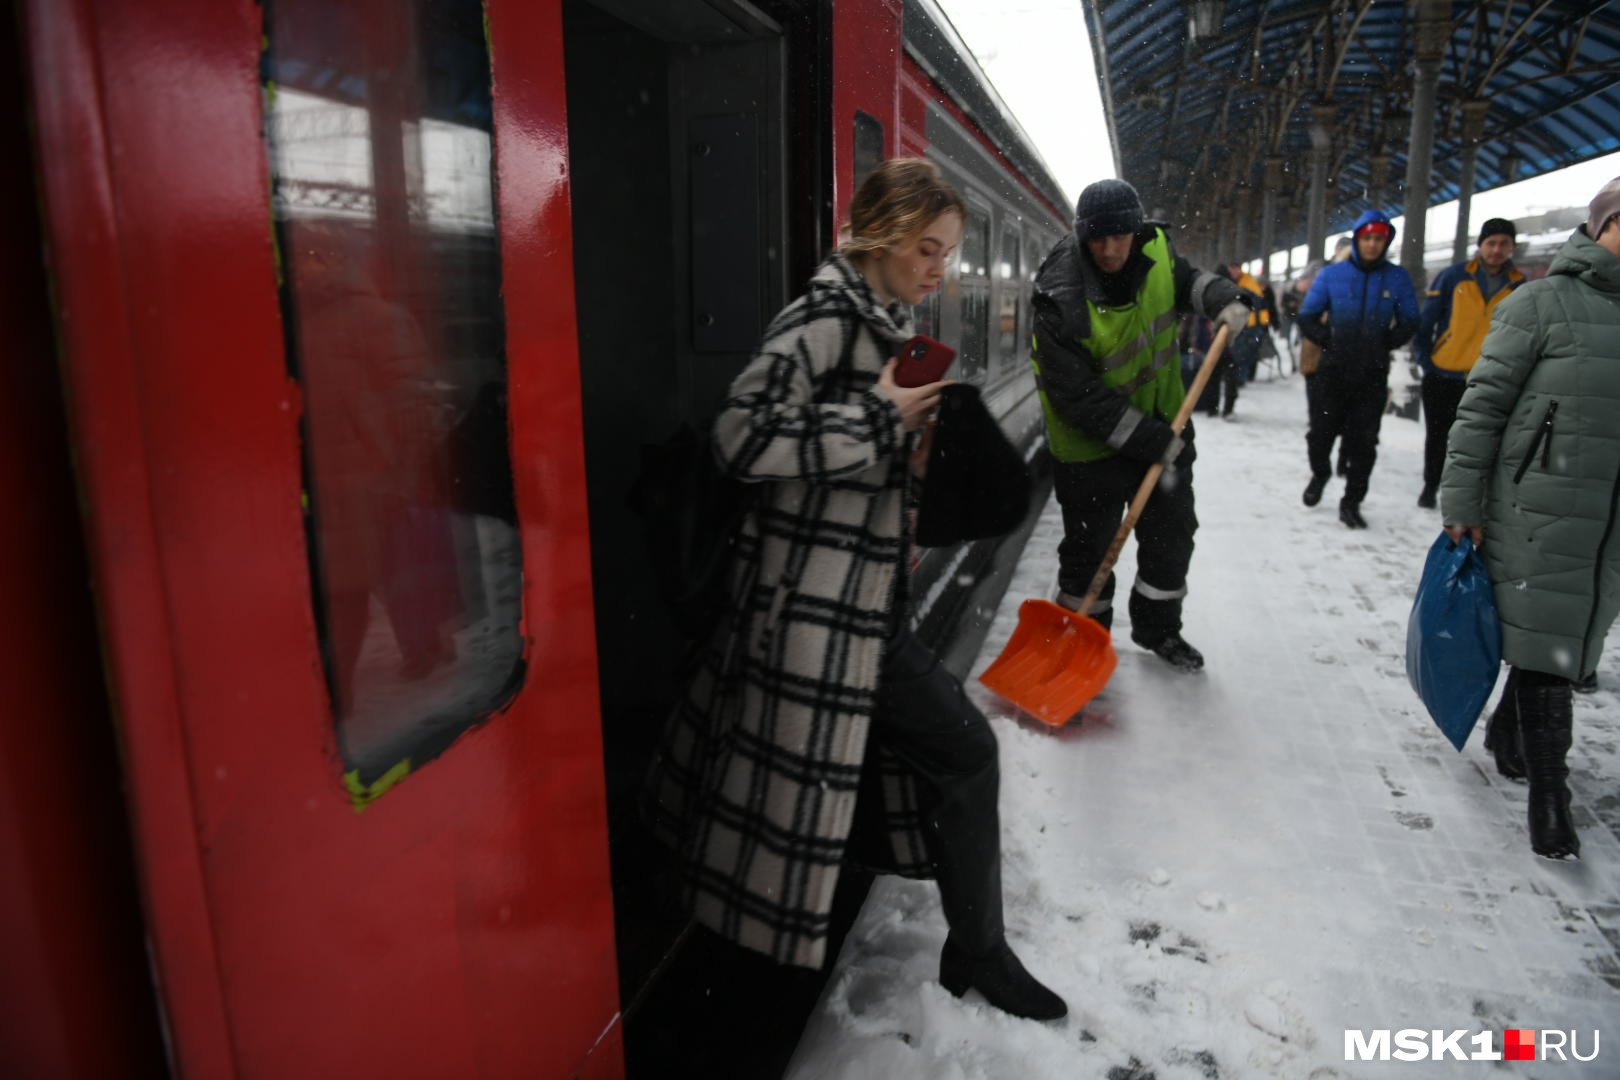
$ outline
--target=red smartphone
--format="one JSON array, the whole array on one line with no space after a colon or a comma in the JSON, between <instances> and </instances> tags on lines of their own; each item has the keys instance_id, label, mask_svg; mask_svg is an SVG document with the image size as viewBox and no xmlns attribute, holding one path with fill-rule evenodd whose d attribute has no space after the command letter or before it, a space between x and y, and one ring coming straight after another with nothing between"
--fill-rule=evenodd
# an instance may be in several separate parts
<instances>
[{"instance_id":1,"label":"red smartphone","mask_svg":"<svg viewBox=\"0 0 1620 1080\"><path fill-rule=\"evenodd\" d=\"M955 350L932 338L922 335L916 335L907 341L899 351L895 379L899 386L911 388L939 381L955 359Z\"/></svg>"}]
</instances>

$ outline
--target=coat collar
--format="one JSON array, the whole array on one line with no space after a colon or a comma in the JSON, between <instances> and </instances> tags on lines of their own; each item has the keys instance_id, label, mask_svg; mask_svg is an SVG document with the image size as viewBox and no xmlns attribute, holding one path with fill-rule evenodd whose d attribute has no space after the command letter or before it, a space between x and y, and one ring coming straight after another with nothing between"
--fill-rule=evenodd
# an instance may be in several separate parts
<instances>
[{"instance_id":1,"label":"coat collar","mask_svg":"<svg viewBox=\"0 0 1620 1080\"><path fill-rule=\"evenodd\" d=\"M841 294L851 305L857 314L885 340L898 344L911 336L912 319L909 306L897 301L886 306L881 303L862 273L846 256L834 252L817 268L810 281L811 291L823 290Z\"/></svg>"}]
</instances>

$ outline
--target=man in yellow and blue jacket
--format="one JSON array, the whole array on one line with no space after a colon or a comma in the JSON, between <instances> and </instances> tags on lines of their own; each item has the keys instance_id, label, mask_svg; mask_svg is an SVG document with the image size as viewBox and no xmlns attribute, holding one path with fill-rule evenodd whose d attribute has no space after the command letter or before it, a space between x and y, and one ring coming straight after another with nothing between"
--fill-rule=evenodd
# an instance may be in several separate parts
<instances>
[{"instance_id":1,"label":"man in yellow and blue jacket","mask_svg":"<svg viewBox=\"0 0 1620 1080\"><path fill-rule=\"evenodd\" d=\"M1492 217L1481 227L1476 257L1445 269L1431 284L1413 343L1413 355L1423 368L1422 398L1426 429L1424 481L1417 505L1434 509L1447 449L1447 441L1469 374L1479 356L1495 307L1526 279L1511 262L1516 245L1516 225L1510 220Z\"/></svg>"}]
</instances>

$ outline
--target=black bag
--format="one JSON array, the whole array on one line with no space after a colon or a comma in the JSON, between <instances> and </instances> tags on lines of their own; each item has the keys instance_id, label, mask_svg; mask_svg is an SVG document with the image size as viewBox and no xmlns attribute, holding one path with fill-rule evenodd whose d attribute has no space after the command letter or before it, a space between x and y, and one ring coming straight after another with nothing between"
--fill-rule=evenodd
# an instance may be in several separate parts
<instances>
[{"instance_id":1,"label":"black bag","mask_svg":"<svg viewBox=\"0 0 1620 1080\"><path fill-rule=\"evenodd\" d=\"M915 540L919 546L935 547L1004 535L1017 527L1024 519L1031 505L1031 479L1023 458L987 410L976 387L959 383L943 387L918 513Z\"/></svg>"},{"instance_id":2,"label":"black bag","mask_svg":"<svg viewBox=\"0 0 1620 1080\"><path fill-rule=\"evenodd\" d=\"M649 559L661 593L682 636L694 644L704 644L730 605L726 577L740 527L754 500L757 485L746 485L722 473L714 457L710 434L685 423L663 443L641 447L642 468L630 494L630 506L641 521Z\"/></svg>"}]
</instances>

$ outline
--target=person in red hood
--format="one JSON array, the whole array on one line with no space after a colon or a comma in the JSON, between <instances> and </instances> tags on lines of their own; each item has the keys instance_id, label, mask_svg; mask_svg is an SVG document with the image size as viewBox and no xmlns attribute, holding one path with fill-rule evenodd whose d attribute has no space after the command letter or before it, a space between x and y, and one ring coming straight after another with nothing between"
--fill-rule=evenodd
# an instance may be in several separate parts
<instances>
[{"instance_id":1,"label":"person in red hood","mask_svg":"<svg viewBox=\"0 0 1620 1080\"><path fill-rule=\"evenodd\" d=\"M1368 527L1360 511L1376 456L1379 429L1387 397L1390 351L1409 342L1420 323L1416 295L1410 275L1384 258L1394 238L1394 228L1383 212L1369 209L1355 224L1353 253L1347 260L1326 265L1313 283L1300 310L1300 332L1323 348L1311 395L1307 446L1312 476L1302 496L1305 506L1317 505L1332 474L1331 447L1341 437L1348 464L1345 491L1340 503L1340 521L1351 529Z\"/></svg>"}]
</instances>

